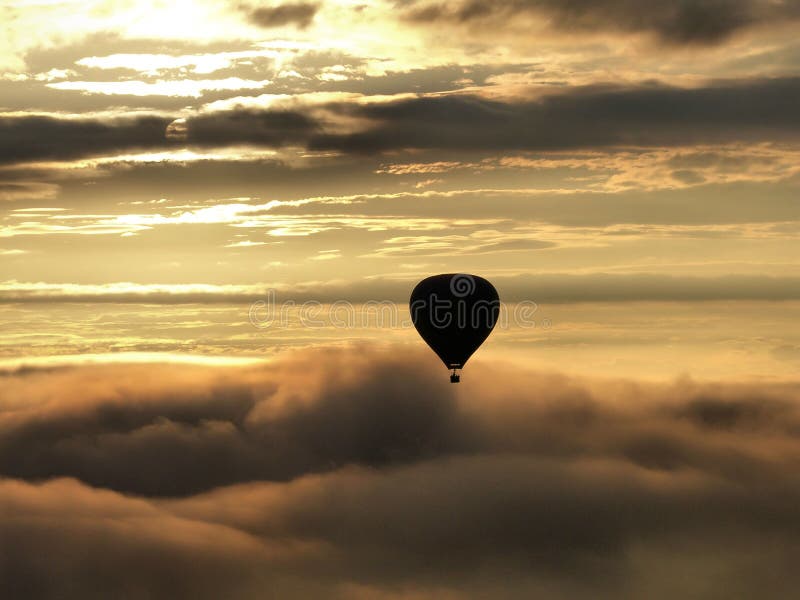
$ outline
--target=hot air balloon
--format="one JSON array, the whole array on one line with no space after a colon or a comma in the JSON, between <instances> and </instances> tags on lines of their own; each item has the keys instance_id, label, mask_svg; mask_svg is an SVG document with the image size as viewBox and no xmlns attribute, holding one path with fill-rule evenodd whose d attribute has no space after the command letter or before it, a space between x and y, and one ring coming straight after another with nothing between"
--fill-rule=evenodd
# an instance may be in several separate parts
<instances>
[{"instance_id":1,"label":"hot air balloon","mask_svg":"<svg viewBox=\"0 0 800 600\"><path fill-rule=\"evenodd\" d=\"M460 378L459 370L463 368L467 361L490 334L498 319L500 304L497 292L490 282L478 276L466 274L441 274L426 278L417 284L410 297L410 309L412 320L419 334L452 372L450 377L451 383L458 383Z\"/></svg>"}]
</instances>

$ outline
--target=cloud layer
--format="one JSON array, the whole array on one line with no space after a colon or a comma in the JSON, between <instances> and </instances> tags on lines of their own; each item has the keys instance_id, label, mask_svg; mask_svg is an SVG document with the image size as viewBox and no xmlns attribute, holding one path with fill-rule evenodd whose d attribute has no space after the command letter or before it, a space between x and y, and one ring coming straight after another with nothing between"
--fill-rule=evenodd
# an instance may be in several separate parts
<instances>
[{"instance_id":1,"label":"cloud layer","mask_svg":"<svg viewBox=\"0 0 800 600\"><path fill-rule=\"evenodd\" d=\"M800 15L800 4L794 0L783 0L776 2L764 0L686 0L679 2L665 2L650 5L634 0L502 0L489 3L478 0L458 0L446 2L414 2L404 15L416 23L482 23L487 22L500 23L531 14L544 19L556 30L585 33L598 30L615 32L652 34L662 42L670 44L707 44L718 43L742 29L763 24L777 24L798 19Z\"/></svg>"},{"instance_id":2,"label":"cloud layer","mask_svg":"<svg viewBox=\"0 0 800 600\"><path fill-rule=\"evenodd\" d=\"M686 146L696 144L797 142L800 124L795 106L800 95L800 78L780 78L711 83L704 87L682 88L659 85L628 87L595 85L575 88L566 92L554 91L534 100L497 100L465 94L405 97L378 102L334 101L315 105L258 109L237 108L172 119L155 116L108 120L94 118L66 119L49 116L0 117L0 164L106 155L135 150L160 150L177 146L218 147L249 145L271 148L291 147L354 154L408 150L537 151Z\"/></svg>"},{"instance_id":3,"label":"cloud layer","mask_svg":"<svg viewBox=\"0 0 800 600\"><path fill-rule=\"evenodd\" d=\"M554 94L532 102L502 102L461 95L425 97L359 106L341 107L343 111L354 117L370 119L375 125L362 132L339 135L325 135L312 138L311 147L355 152L409 148L508 150L554 150L622 146L667 146L693 143L790 138L797 136L799 123L793 105L800 92L800 79L789 78L781 80L726 83L695 89L684 89L661 86L621 89L592 86Z\"/></svg>"},{"instance_id":4,"label":"cloud layer","mask_svg":"<svg viewBox=\"0 0 800 600\"><path fill-rule=\"evenodd\" d=\"M417 280L413 277L396 277L356 281L313 282L291 286L283 284L219 285L197 284L159 285L120 283L96 285L28 283L13 281L0 282L0 304L84 302L155 304L163 305L233 303L248 304L266 298L269 291L274 292L276 303L289 301L329 304L339 302L362 304L387 302L394 303L399 311L406 311L410 291ZM714 277L673 276L641 273L625 274L596 273L592 274L555 274L500 276L491 278L500 292L502 301L510 304L526 301L553 304L557 303L666 301L681 302L696 302L726 300L751 301L781 301L800 300L800 276L731 275Z\"/></svg>"},{"instance_id":5,"label":"cloud layer","mask_svg":"<svg viewBox=\"0 0 800 600\"><path fill-rule=\"evenodd\" d=\"M797 583L794 567L800 546L796 517L800 387L795 384L699 384L687 380L661 385L621 381L594 381L475 363L459 387L451 386L427 354L366 347L304 351L267 366L230 369L126 365L6 372L0 397L0 494L2 546L16 551L0 554L0 579L18 597L94 598L115 590L118 596L237 598L319 596L337 598L520 598L542 593L552 598L674 597L745 598L759 591L784 598Z\"/></svg>"}]
</instances>

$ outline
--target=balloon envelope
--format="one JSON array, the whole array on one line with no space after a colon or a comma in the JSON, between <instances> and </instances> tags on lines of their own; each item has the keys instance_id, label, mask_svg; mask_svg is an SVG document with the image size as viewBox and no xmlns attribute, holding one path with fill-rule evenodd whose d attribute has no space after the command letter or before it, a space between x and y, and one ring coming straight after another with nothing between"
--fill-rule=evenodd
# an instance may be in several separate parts
<instances>
[{"instance_id":1,"label":"balloon envelope","mask_svg":"<svg viewBox=\"0 0 800 600\"><path fill-rule=\"evenodd\" d=\"M421 336L441 359L448 368L461 369L470 357L490 334L498 319L500 302L497 292L490 282L478 276L465 274L442 274L426 278L417 284L410 297L410 309L413 323Z\"/></svg>"}]
</instances>

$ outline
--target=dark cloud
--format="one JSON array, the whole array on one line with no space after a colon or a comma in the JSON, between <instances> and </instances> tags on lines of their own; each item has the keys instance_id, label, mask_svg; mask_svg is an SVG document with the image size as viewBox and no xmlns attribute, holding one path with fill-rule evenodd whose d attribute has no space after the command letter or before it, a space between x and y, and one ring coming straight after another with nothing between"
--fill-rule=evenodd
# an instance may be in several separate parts
<instances>
[{"instance_id":1,"label":"dark cloud","mask_svg":"<svg viewBox=\"0 0 800 600\"><path fill-rule=\"evenodd\" d=\"M800 118L794 107L800 95L800 79L794 78L725 82L703 88L687 89L657 85L634 88L584 87L526 102L502 102L469 95L426 96L379 103L332 103L316 109L315 115L299 110L222 112L186 120L187 140L205 144L247 143L270 146L299 145L310 149L362 154L412 149L495 151L514 150L542 151L595 148L644 147L763 141L795 141L800 131ZM367 124L353 132L331 133L328 121L356 119Z\"/></svg>"},{"instance_id":2,"label":"dark cloud","mask_svg":"<svg viewBox=\"0 0 800 600\"><path fill-rule=\"evenodd\" d=\"M504 0L490 2L475 0L456 0L447 2L425 2L397 3L404 11L404 17L414 22L429 23L447 22L472 24L488 21L497 24L513 24L513 18L526 14L533 14L546 19L549 25L558 30L583 33L596 30L652 34L666 44L711 44L720 42L740 30L762 24L780 25L800 18L800 4L795 0L772 1L768 0L684 0L677 2L643 3L637 0Z\"/></svg>"},{"instance_id":3,"label":"dark cloud","mask_svg":"<svg viewBox=\"0 0 800 600\"><path fill-rule=\"evenodd\" d=\"M220 146L247 144L269 147L297 146L310 149L359 154L415 149L433 149L459 151L548 151L572 149L667 146L762 141L797 142L800 120L795 107L800 96L800 77L720 83L692 90L657 85L634 88L584 87L526 102L504 102L467 95L426 96L378 103L333 103L309 109L231 110L175 120L152 116L105 121L94 119L67 119L41 116L0 118L0 164L46 159L67 159L134 149L162 148L175 145ZM334 132L353 120L365 124L349 132Z\"/></svg>"},{"instance_id":4,"label":"dark cloud","mask_svg":"<svg viewBox=\"0 0 800 600\"><path fill-rule=\"evenodd\" d=\"M259 111L238 110L205 115L190 119L186 125L185 141L191 144L214 146L221 146L247 143L272 147L291 145L301 146L320 129L320 125L311 116L295 111Z\"/></svg>"},{"instance_id":5,"label":"dark cloud","mask_svg":"<svg viewBox=\"0 0 800 600\"><path fill-rule=\"evenodd\" d=\"M250 143L270 147L280 147L288 144L301 145L320 128L313 119L301 113L288 111L254 112L241 110L194 117L188 128L182 119L172 119L154 116L108 120L85 118L70 119L46 116L16 117L0 117L0 165L43 160L68 160L92 156L112 155L122 152L175 148L188 144L198 146L224 146Z\"/></svg>"},{"instance_id":6,"label":"dark cloud","mask_svg":"<svg viewBox=\"0 0 800 600\"><path fill-rule=\"evenodd\" d=\"M800 490L795 474L800 457L800 388L795 384L702 384L684 380L669 384L584 380L475 362L460 387L450 385L429 354L365 347L306 351L263 367L212 369L159 365L124 365L7 372L0 390L0 472L11 479L0 480L0 542L14 552L0 552L0 582L14 598L178 597L283 598L589 598L648 597L747 598L758 592L788 598L798 582L795 566L800 548L796 511Z\"/></svg>"},{"instance_id":7,"label":"dark cloud","mask_svg":"<svg viewBox=\"0 0 800 600\"><path fill-rule=\"evenodd\" d=\"M54 481L38 487L9 480L0 480L0 503L4 516L0 525L0 540L4 543L0 556L0 582L6 597L35 599L56 598L73 599L128 598L244 598L240 585L244 580L252 586L259 565L262 569L269 551L254 538L226 526L183 519L144 501L90 488L73 481Z\"/></svg>"},{"instance_id":8,"label":"dark cloud","mask_svg":"<svg viewBox=\"0 0 800 600\"><path fill-rule=\"evenodd\" d=\"M289 479L310 472L324 471L347 464L380 465L436 454L437 447L456 444L447 434L455 415L452 393L429 369L418 375L416 369L395 364L385 355L356 367L344 354L332 352L318 355L328 363L318 374L295 372L297 364L275 377L265 373L236 373L243 381L208 379L201 371L194 374L200 384L193 384L181 377L178 384L168 369L163 372L163 384L140 387L135 382L135 372L124 368L114 384L96 371L46 373L50 381L77 376L85 392L65 393L57 406L31 406L33 418L0 433L0 474L31 479L61 476L76 476L92 484L127 492L155 495L182 495L241 481ZM423 381L438 391L439 400L434 404L412 392ZM107 395L115 389L124 396L108 403ZM6 380L11 389L28 384ZM307 405L293 403L307 394ZM369 374L364 380L358 373L363 367ZM327 371L334 367L340 374Z\"/></svg>"},{"instance_id":9,"label":"dark cloud","mask_svg":"<svg viewBox=\"0 0 800 600\"><path fill-rule=\"evenodd\" d=\"M658 85L629 89L590 86L548 96L536 101L510 103L463 95L425 97L365 105L339 105L331 108L347 115L372 120L373 125L365 130L347 134L331 134L316 136L310 140L310 148L351 152L370 152L414 148L497 150L553 150L631 146L664 146L763 140L794 140L800 130L800 119L794 107L800 95L800 78L785 78L720 84L696 89L672 88Z\"/></svg>"},{"instance_id":10,"label":"dark cloud","mask_svg":"<svg viewBox=\"0 0 800 600\"><path fill-rule=\"evenodd\" d=\"M269 28L293 25L301 29L309 26L313 20L320 7L317 4L308 2L290 2L272 6L253 8L247 8L250 21L259 26Z\"/></svg>"},{"instance_id":11,"label":"dark cloud","mask_svg":"<svg viewBox=\"0 0 800 600\"><path fill-rule=\"evenodd\" d=\"M112 120L84 119L70 119L42 116L0 117L0 164L6 164L39 160L66 160L95 155L112 154L116 152L161 147L167 144L165 132L170 120L154 116Z\"/></svg>"}]
</instances>

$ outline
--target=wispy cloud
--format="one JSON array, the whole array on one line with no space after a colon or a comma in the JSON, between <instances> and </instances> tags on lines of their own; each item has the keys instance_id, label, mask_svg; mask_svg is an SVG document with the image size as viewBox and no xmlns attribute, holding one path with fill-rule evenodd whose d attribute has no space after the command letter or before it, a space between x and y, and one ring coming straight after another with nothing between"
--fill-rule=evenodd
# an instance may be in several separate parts
<instances>
[{"instance_id":1,"label":"wispy cloud","mask_svg":"<svg viewBox=\"0 0 800 600\"><path fill-rule=\"evenodd\" d=\"M197 80L187 79L177 80L139 81L130 80L126 81L67 81L47 84L53 89L110 95L151 96L173 96L198 98L208 91L261 89L270 84L270 80L246 80L234 77L224 79L210 80Z\"/></svg>"},{"instance_id":2,"label":"wispy cloud","mask_svg":"<svg viewBox=\"0 0 800 600\"><path fill-rule=\"evenodd\" d=\"M509 302L528 300L550 303L593 302L675 301L755 300L770 301L800 300L800 277L753 275L675 276L644 273L600 273L556 273L497 275L492 278L502 293L502 299ZM200 283L146 284L127 282L92 284L7 281L0 283L0 302L144 302L157 304L238 302L248 303L261 298L270 289L280 292L287 300L333 302L340 300L359 302L389 299L405 305L410 289L416 281L414 274L404 274L398 277L368 278L357 280L329 279L325 281L287 282L268 282L249 284L206 284ZM340 250L324 250L313 256L317 261L339 258Z\"/></svg>"}]
</instances>

